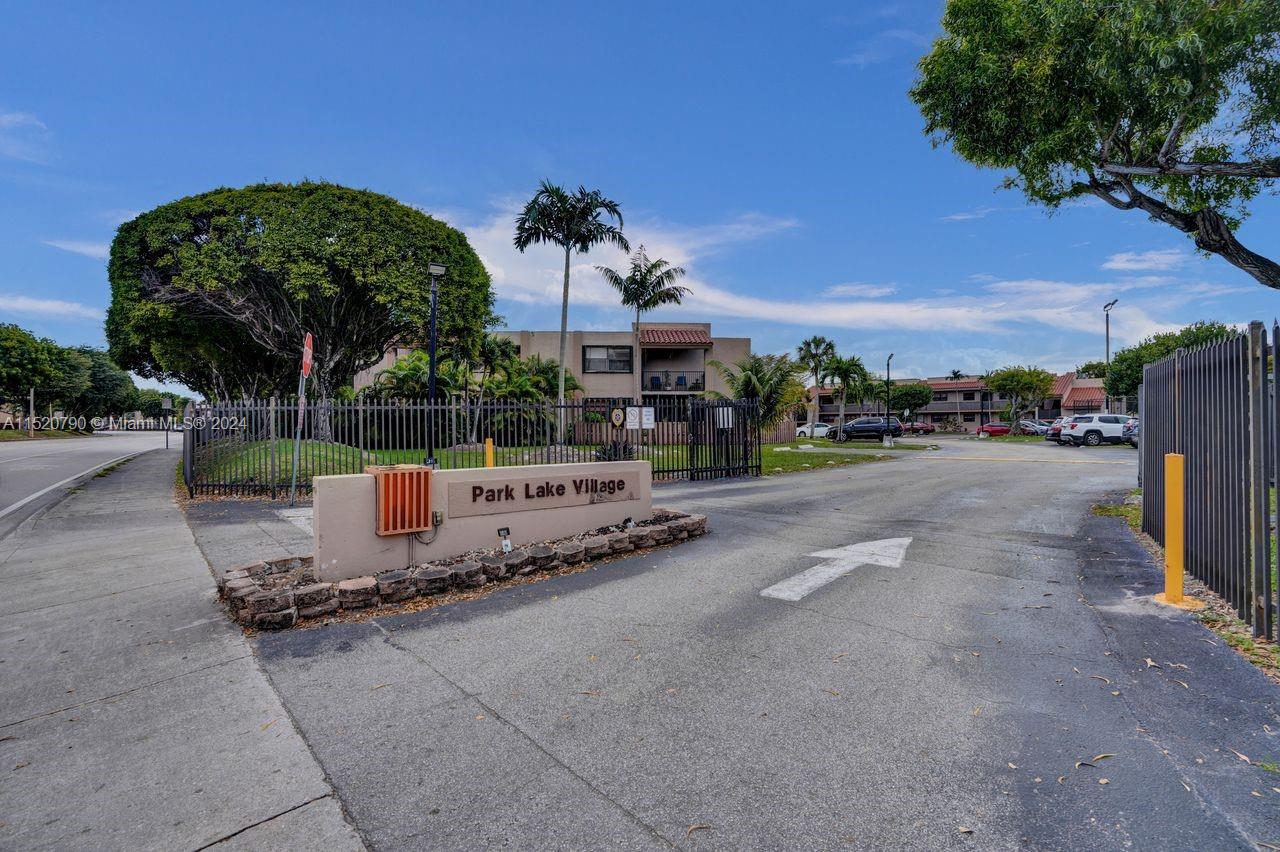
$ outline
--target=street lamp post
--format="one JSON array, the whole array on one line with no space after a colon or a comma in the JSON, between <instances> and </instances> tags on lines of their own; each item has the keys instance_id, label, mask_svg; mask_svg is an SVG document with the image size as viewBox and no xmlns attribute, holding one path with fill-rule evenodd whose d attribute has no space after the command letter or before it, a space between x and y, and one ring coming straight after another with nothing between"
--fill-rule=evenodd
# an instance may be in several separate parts
<instances>
[{"instance_id":1,"label":"street lamp post","mask_svg":"<svg viewBox=\"0 0 1280 852\"><path fill-rule=\"evenodd\" d=\"M435 446L435 417L434 404L436 399L437 351L437 324L439 288L438 279L446 273L446 266L436 263L429 263L428 270L431 280L431 306L429 340L429 369L427 411L428 415L427 444L427 456L423 464L433 468L437 465L434 454Z\"/></svg>"},{"instance_id":2,"label":"street lamp post","mask_svg":"<svg viewBox=\"0 0 1280 852\"><path fill-rule=\"evenodd\" d=\"M893 444L893 438L891 428L890 410L891 406L891 363L894 356L891 352L886 360L886 389L885 412L885 431L883 434L883 446L892 448Z\"/></svg>"},{"instance_id":3,"label":"street lamp post","mask_svg":"<svg viewBox=\"0 0 1280 852\"><path fill-rule=\"evenodd\" d=\"M1105 325L1105 361L1106 369L1104 373L1104 384L1105 386L1106 373L1109 373L1110 356L1110 313L1112 309L1118 302L1118 298L1110 301L1103 306ZM1111 401L1109 395L1105 396L1105 405L1109 412Z\"/></svg>"}]
</instances>

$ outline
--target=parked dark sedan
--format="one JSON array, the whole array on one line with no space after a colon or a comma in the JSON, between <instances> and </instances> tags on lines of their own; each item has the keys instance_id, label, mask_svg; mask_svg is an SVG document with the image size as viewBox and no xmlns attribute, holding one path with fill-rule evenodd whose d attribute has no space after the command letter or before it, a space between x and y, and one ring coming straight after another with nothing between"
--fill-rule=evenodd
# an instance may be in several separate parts
<instances>
[{"instance_id":1,"label":"parked dark sedan","mask_svg":"<svg viewBox=\"0 0 1280 852\"><path fill-rule=\"evenodd\" d=\"M903 433L902 423L895 417L891 417L887 426L884 417L864 417L846 423L842 428L842 436L843 440L869 439L874 440L880 439L887 433L899 438Z\"/></svg>"}]
</instances>

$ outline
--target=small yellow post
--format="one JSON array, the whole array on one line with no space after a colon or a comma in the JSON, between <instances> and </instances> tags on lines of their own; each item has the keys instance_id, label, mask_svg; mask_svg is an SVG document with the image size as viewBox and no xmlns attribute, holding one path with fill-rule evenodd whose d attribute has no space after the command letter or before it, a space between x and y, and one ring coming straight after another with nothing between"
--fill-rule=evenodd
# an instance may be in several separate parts
<instances>
[{"instance_id":1,"label":"small yellow post","mask_svg":"<svg viewBox=\"0 0 1280 852\"><path fill-rule=\"evenodd\" d=\"M486 438L484 444L485 468L492 468L495 466L494 453L494 444L492 438Z\"/></svg>"},{"instance_id":2,"label":"small yellow post","mask_svg":"<svg viewBox=\"0 0 1280 852\"><path fill-rule=\"evenodd\" d=\"M1184 598L1185 542L1185 456L1177 453L1169 453L1164 455L1164 515L1165 591L1154 596L1157 602L1189 610L1201 609L1203 605L1199 600Z\"/></svg>"}]
</instances>

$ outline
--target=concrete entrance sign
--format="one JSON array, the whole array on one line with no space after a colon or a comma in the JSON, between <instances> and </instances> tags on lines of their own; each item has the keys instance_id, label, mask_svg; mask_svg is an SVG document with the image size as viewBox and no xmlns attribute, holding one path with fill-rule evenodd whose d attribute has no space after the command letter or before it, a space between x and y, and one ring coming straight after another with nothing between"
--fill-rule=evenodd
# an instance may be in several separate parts
<instances>
[{"instance_id":1,"label":"concrete entrance sign","mask_svg":"<svg viewBox=\"0 0 1280 852\"><path fill-rule=\"evenodd\" d=\"M498 546L500 528L508 528L511 541L517 546L576 535L630 519L648 519L652 513L650 462L633 461L446 470L433 470L431 477L431 506L444 514L432 533L423 533L413 540L407 535L377 536L375 476L363 474L315 477L314 495L315 565L319 579L328 583L448 558L477 549Z\"/></svg>"}]
</instances>

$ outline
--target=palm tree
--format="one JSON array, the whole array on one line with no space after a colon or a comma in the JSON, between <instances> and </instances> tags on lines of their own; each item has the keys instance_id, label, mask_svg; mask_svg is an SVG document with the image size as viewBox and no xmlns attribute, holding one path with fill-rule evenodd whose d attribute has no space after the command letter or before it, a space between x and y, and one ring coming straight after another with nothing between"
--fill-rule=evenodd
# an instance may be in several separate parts
<instances>
[{"instance_id":1,"label":"palm tree","mask_svg":"<svg viewBox=\"0 0 1280 852\"><path fill-rule=\"evenodd\" d=\"M587 253L595 246L606 242L629 252L631 247L622 232L623 221L618 203L604 197L597 189L589 191L582 185L572 194L544 179L534 196L528 201L515 221L514 246L523 253L531 245L542 243L555 244L564 250L563 288L558 362L562 368L558 385L557 399L560 406L564 404L565 387L563 367L566 363L570 270L572 252ZM616 220L616 225L604 219ZM561 421L561 438L563 434L563 421Z\"/></svg>"},{"instance_id":2,"label":"palm tree","mask_svg":"<svg viewBox=\"0 0 1280 852\"><path fill-rule=\"evenodd\" d=\"M429 358L424 352L412 351L405 357L397 361L390 367L379 372L373 384L373 390L386 396L397 397L407 399L426 398L429 382Z\"/></svg>"},{"instance_id":3,"label":"palm tree","mask_svg":"<svg viewBox=\"0 0 1280 852\"><path fill-rule=\"evenodd\" d=\"M805 397L806 391L799 378L806 368L784 355L760 355L751 353L729 366L715 360L707 362L719 372L730 390L732 399L755 399L759 401L760 426L765 429L772 428ZM713 398L725 398L723 394L709 390L706 395Z\"/></svg>"},{"instance_id":4,"label":"palm tree","mask_svg":"<svg viewBox=\"0 0 1280 852\"><path fill-rule=\"evenodd\" d=\"M863 399L866 395L870 376L862 362L857 356L831 358L823 369L822 382L833 382L839 402L839 415L836 440L843 440L843 425L845 421L845 406L848 398Z\"/></svg>"},{"instance_id":5,"label":"palm tree","mask_svg":"<svg viewBox=\"0 0 1280 852\"><path fill-rule=\"evenodd\" d=\"M496 373L500 366L519 357L517 345L510 339L486 332L482 338L478 348L476 365L481 375L477 384L478 398L476 412L472 419L469 441L476 444L481 414L483 410L486 383Z\"/></svg>"},{"instance_id":6,"label":"palm tree","mask_svg":"<svg viewBox=\"0 0 1280 852\"><path fill-rule=\"evenodd\" d=\"M635 309L634 334L636 338L634 352L640 353L639 326L642 313L669 304L680 304L684 296L692 292L687 288L676 284L686 273L682 267L671 266L665 259L649 259L642 244L630 259L630 271L625 275L603 265L594 268L620 293L622 305Z\"/></svg>"},{"instance_id":7,"label":"palm tree","mask_svg":"<svg viewBox=\"0 0 1280 852\"><path fill-rule=\"evenodd\" d=\"M952 381L958 381L966 378L966 374L961 369L952 369L949 374L948 378Z\"/></svg>"},{"instance_id":8,"label":"palm tree","mask_svg":"<svg viewBox=\"0 0 1280 852\"><path fill-rule=\"evenodd\" d=\"M825 365L837 355L834 342L821 335L811 337L803 341L797 348L797 359L800 365L812 376L816 390L812 403L813 412L809 423L817 423L819 418L819 403L821 380L821 373Z\"/></svg>"}]
</instances>

